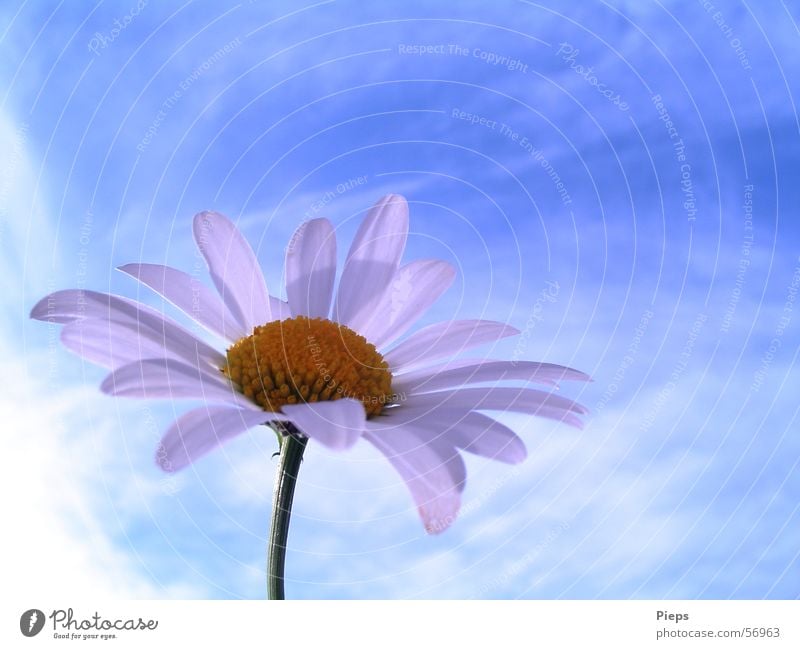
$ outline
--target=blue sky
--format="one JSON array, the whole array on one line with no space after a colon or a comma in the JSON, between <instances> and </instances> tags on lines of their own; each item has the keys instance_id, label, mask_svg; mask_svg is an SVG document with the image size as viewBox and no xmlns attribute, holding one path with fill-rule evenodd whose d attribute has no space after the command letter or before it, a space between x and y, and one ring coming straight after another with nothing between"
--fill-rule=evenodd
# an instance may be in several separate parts
<instances>
[{"instance_id":1,"label":"blue sky","mask_svg":"<svg viewBox=\"0 0 800 649\"><path fill-rule=\"evenodd\" d=\"M195 268L190 217L211 208L235 218L256 250L274 292L281 285L284 247L298 223L317 215L333 220L341 241L350 240L362 212L386 192L402 193L410 201L412 231L406 258L443 257L459 267L458 280L420 324L447 318L490 318L509 322L524 332L490 350L493 355L564 363L591 373L594 383L561 387L592 410L585 431L500 414L520 429L530 458L515 468L470 457L462 518L443 535L426 537L402 484L366 443L341 456L311 447L302 470L290 540L286 594L296 598L795 598L800 594L798 384L800 253L798 225L800 6L795 2L499 2L275 3L7 3L0 12L2 176L0 180L0 342L10 376L2 401L8 506L23 528L6 556L42 556L36 576L14 571L20 591L139 597L258 598L264 595L265 536L275 461L270 431L254 431L166 483L151 461L159 434L187 405L109 400L96 390L103 373L57 346L57 330L26 318L30 307L48 291L78 286L115 292L164 306L113 268L138 260Z\"/></svg>"}]
</instances>

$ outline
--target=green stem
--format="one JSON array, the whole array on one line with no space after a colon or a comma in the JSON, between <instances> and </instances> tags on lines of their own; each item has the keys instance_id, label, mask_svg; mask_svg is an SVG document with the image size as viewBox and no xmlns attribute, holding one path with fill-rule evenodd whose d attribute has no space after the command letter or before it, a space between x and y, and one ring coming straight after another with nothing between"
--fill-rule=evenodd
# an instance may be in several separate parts
<instances>
[{"instance_id":1,"label":"green stem","mask_svg":"<svg viewBox=\"0 0 800 649\"><path fill-rule=\"evenodd\" d=\"M306 438L298 436L295 428L288 424L283 432L279 457L279 464L275 482L269 539L267 566L267 583L268 599L285 599L284 586L284 572L287 542L293 498L299 469L307 442Z\"/></svg>"}]
</instances>

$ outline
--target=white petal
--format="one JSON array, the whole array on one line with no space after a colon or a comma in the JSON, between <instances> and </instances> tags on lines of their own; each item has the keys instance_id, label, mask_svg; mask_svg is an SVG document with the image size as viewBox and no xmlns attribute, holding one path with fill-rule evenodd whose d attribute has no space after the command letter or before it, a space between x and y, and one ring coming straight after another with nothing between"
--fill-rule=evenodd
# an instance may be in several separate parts
<instances>
[{"instance_id":1,"label":"white petal","mask_svg":"<svg viewBox=\"0 0 800 649\"><path fill-rule=\"evenodd\" d=\"M582 421L574 415L587 414L587 409L572 400L547 392L523 388L465 388L457 390L452 390L412 395L402 407L410 410L414 409L423 412L442 409L459 409L490 410L519 412L559 420L582 429Z\"/></svg>"},{"instance_id":2,"label":"white petal","mask_svg":"<svg viewBox=\"0 0 800 649\"><path fill-rule=\"evenodd\" d=\"M480 456L512 464L522 462L527 456L525 445L521 438L509 428L496 420L474 411L445 408L423 411L400 407L385 410L386 415L379 419L390 424L412 424L430 433L434 437L441 436L453 443L456 447Z\"/></svg>"},{"instance_id":3,"label":"white petal","mask_svg":"<svg viewBox=\"0 0 800 649\"><path fill-rule=\"evenodd\" d=\"M118 368L106 377L101 384L101 389L104 393L119 396L143 398L183 398L226 403L237 407L258 410L259 408L240 393L233 386L222 374L214 375L196 366L192 366L173 359L152 359L132 363Z\"/></svg>"},{"instance_id":4,"label":"white petal","mask_svg":"<svg viewBox=\"0 0 800 649\"><path fill-rule=\"evenodd\" d=\"M368 431L364 435L391 463L406 484L417 506L419 514L428 533L438 533L443 531L455 521L461 504L461 496L466 478L466 470L462 458L453 445L442 439L426 443L420 433L413 426L389 427L382 424L374 424L372 420L368 422Z\"/></svg>"},{"instance_id":5,"label":"white petal","mask_svg":"<svg viewBox=\"0 0 800 649\"><path fill-rule=\"evenodd\" d=\"M162 314L146 306L121 297L93 291L65 290L48 295L34 307L30 317L68 324L62 338L68 348L94 362L110 367L118 366L115 358L121 360L130 358L135 349L141 349L149 356L166 356L180 358L191 364L201 362L219 368L225 361L224 355L197 338L190 332ZM96 342L89 339L94 333L100 338ZM164 352L154 354L153 349L163 348Z\"/></svg>"},{"instance_id":6,"label":"white petal","mask_svg":"<svg viewBox=\"0 0 800 649\"><path fill-rule=\"evenodd\" d=\"M86 319L66 324L62 330L60 338L66 348L89 361L98 365L113 369L141 359L166 358L182 358L167 344L151 336L141 335L112 321L105 321L93 319Z\"/></svg>"},{"instance_id":7,"label":"white petal","mask_svg":"<svg viewBox=\"0 0 800 649\"><path fill-rule=\"evenodd\" d=\"M447 321L428 326L416 332L383 356L393 370L403 371L411 367L456 354L485 343L492 342L521 333L517 329L503 323L483 320L463 320L461 321Z\"/></svg>"},{"instance_id":8,"label":"white petal","mask_svg":"<svg viewBox=\"0 0 800 649\"><path fill-rule=\"evenodd\" d=\"M525 460L527 456L527 451L523 440L512 430L498 421L477 412L471 412L461 419L455 427L447 433L447 438L454 442L457 447L473 454L510 464L517 464Z\"/></svg>"},{"instance_id":9,"label":"white petal","mask_svg":"<svg viewBox=\"0 0 800 649\"><path fill-rule=\"evenodd\" d=\"M315 219L301 224L290 241L286 255L286 289L292 316L304 315L313 318L328 318L336 272L336 239L332 224L326 219Z\"/></svg>"},{"instance_id":10,"label":"white petal","mask_svg":"<svg viewBox=\"0 0 800 649\"><path fill-rule=\"evenodd\" d=\"M472 358L450 358L445 361L432 365L426 365L423 367L405 366L402 368L392 368L393 377L401 377L414 376L420 373L430 373L434 374L448 370L464 367L474 366L477 362L484 362L489 359L482 358L480 359Z\"/></svg>"},{"instance_id":11,"label":"white petal","mask_svg":"<svg viewBox=\"0 0 800 649\"><path fill-rule=\"evenodd\" d=\"M102 314L107 315L109 310L109 300L114 299L123 299L91 291L87 291L76 289L69 289L55 292L47 295L35 304L30 313L30 318L42 321L64 324L80 319L84 319L93 315L91 311L100 309ZM101 296L105 299L98 304L97 300L93 299L94 296Z\"/></svg>"},{"instance_id":12,"label":"white petal","mask_svg":"<svg viewBox=\"0 0 800 649\"><path fill-rule=\"evenodd\" d=\"M588 375L570 368L553 364L528 361L489 361L476 359L469 365L441 370L440 367L429 367L397 376L392 381L394 392L410 394L463 386L472 383L506 380L525 380L553 386L560 380L590 380Z\"/></svg>"},{"instance_id":13,"label":"white petal","mask_svg":"<svg viewBox=\"0 0 800 649\"><path fill-rule=\"evenodd\" d=\"M395 274L404 250L408 232L408 204L402 196L390 194L381 199L372 207L362 223L348 253L340 282L333 315L335 320L357 331L361 331Z\"/></svg>"},{"instance_id":14,"label":"white petal","mask_svg":"<svg viewBox=\"0 0 800 649\"><path fill-rule=\"evenodd\" d=\"M206 211L195 215L193 224L194 236L199 250L206 260L211 277L224 302L231 314L245 331L251 332L254 327L272 320L269 297L262 272L252 248L230 220L219 213Z\"/></svg>"},{"instance_id":15,"label":"white petal","mask_svg":"<svg viewBox=\"0 0 800 649\"><path fill-rule=\"evenodd\" d=\"M266 422L272 413L221 407L201 407L188 412L175 421L164 435L156 452L156 462L165 472L175 472L194 462L207 453L230 439L255 426Z\"/></svg>"},{"instance_id":16,"label":"white petal","mask_svg":"<svg viewBox=\"0 0 800 649\"><path fill-rule=\"evenodd\" d=\"M352 447L361 436L363 432L366 419L366 415L362 402L352 399L347 398L331 401L326 401L282 406L281 411L305 436L318 441L327 447L336 450L343 450Z\"/></svg>"},{"instance_id":17,"label":"white petal","mask_svg":"<svg viewBox=\"0 0 800 649\"><path fill-rule=\"evenodd\" d=\"M180 309L190 317L210 331L230 341L235 341L251 333L243 328L230 314L226 306L215 293L195 278L184 272L167 266L155 264L132 263L119 267L119 270L131 276L150 288Z\"/></svg>"},{"instance_id":18,"label":"white petal","mask_svg":"<svg viewBox=\"0 0 800 649\"><path fill-rule=\"evenodd\" d=\"M391 343L408 330L452 284L456 273L452 265L442 260L416 260L400 268L384 293L383 298L360 331L376 348Z\"/></svg>"}]
</instances>

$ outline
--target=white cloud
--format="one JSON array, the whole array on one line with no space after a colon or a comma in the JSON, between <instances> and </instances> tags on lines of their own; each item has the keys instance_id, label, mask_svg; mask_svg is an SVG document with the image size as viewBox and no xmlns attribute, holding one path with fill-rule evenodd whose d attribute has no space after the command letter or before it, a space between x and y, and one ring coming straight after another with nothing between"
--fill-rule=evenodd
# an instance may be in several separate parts
<instances>
[{"instance_id":1,"label":"white cloud","mask_svg":"<svg viewBox=\"0 0 800 649\"><path fill-rule=\"evenodd\" d=\"M22 601L65 598L76 599L178 597L192 594L180 584L157 585L141 571L130 555L114 545L109 530L112 521L100 520L95 504L103 492L96 468L114 466L102 439L110 438L115 420L111 401L103 398L95 386L61 379L60 355L67 353L58 346L57 327L27 320L27 313L36 299L45 293L51 273L54 232L47 219L43 197L35 193L36 175L28 153L27 126L15 125L0 114L0 148L3 152L0 238L4 253L0 260L0 276L5 278L3 310L0 314L0 345L5 377L0 406L4 432L0 442L0 482L6 526L3 557L6 588Z\"/></svg>"},{"instance_id":2,"label":"white cloud","mask_svg":"<svg viewBox=\"0 0 800 649\"><path fill-rule=\"evenodd\" d=\"M104 463L101 450L92 440L112 433L113 423L95 388L65 386L56 393L43 381L27 374L27 369L3 345L4 368L13 379L6 384L0 404L0 415L5 431L0 452L4 514L8 523L4 544L4 573L8 590L18 595L20 601L36 601L45 598L84 598L91 601L106 598L148 598L191 595L188 589L173 584L160 588L140 573L131 556L111 543L108 529L112 521L98 519L94 504L100 483L95 470ZM82 429L74 425L88 409L94 412L98 427L94 430ZM45 359L38 354L28 358L28 369L45 366Z\"/></svg>"}]
</instances>

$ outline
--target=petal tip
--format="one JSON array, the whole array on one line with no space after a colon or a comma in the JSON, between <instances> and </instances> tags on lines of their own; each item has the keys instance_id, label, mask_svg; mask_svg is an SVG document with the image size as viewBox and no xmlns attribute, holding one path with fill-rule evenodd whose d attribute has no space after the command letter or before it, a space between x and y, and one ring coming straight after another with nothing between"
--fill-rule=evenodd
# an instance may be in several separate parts
<instances>
[{"instance_id":1,"label":"petal tip","mask_svg":"<svg viewBox=\"0 0 800 649\"><path fill-rule=\"evenodd\" d=\"M29 319L40 320L46 320L47 307L47 303L49 296L45 296L45 297L38 301L32 308L29 315Z\"/></svg>"},{"instance_id":2,"label":"petal tip","mask_svg":"<svg viewBox=\"0 0 800 649\"><path fill-rule=\"evenodd\" d=\"M593 383L595 382L593 378L589 375L581 371L570 368L570 376L565 376L560 380L572 380Z\"/></svg>"},{"instance_id":3,"label":"petal tip","mask_svg":"<svg viewBox=\"0 0 800 649\"><path fill-rule=\"evenodd\" d=\"M170 457L168 452L162 442L157 447L154 457L154 461L157 467L167 474L174 474L182 467L176 467Z\"/></svg>"},{"instance_id":4,"label":"petal tip","mask_svg":"<svg viewBox=\"0 0 800 649\"><path fill-rule=\"evenodd\" d=\"M407 221L409 213L409 208L407 200L403 195L390 193L382 197L375 205L380 209L376 212L376 216L384 216L388 215L395 218L400 217Z\"/></svg>"},{"instance_id":5,"label":"petal tip","mask_svg":"<svg viewBox=\"0 0 800 649\"><path fill-rule=\"evenodd\" d=\"M56 291L45 296L38 301L31 309L29 316L32 319L42 321L62 323L68 321L63 319L58 312L57 304L60 296L67 292L65 291Z\"/></svg>"},{"instance_id":6,"label":"petal tip","mask_svg":"<svg viewBox=\"0 0 800 649\"><path fill-rule=\"evenodd\" d=\"M113 396L115 392L115 387L114 372L105 377L101 383L99 387L100 391L104 394L108 395Z\"/></svg>"},{"instance_id":7,"label":"petal tip","mask_svg":"<svg viewBox=\"0 0 800 649\"><path fill-rule=\"evenodd\" d=\"M523 463L528 457L528 452L526 447L524 443L520 443L519 446L514 448L508 455L506 459L508 464L513 465L517 465Z\"/></svg>"},{"instance_id":8,"label":"petal tip","mask_svg":"<svg viewBox=\"0 0 800 649\"><path fill-rule=\"evenodd\" d=\"M308 221L309 224L316 224L316 225L328 228L332 230L334 229L333 223L329 219L325 217L317 217Z\"/></svg>"},{"instance_id":9,"label":"petal tip","mask_svg":"<svg viewBox=\"0 0 800 649\"><path fill-rule=\"evenodd\" d=\"M193 221L197 223L203 220L208 220L216 217L217 216L221 216L217 212L210 210L204 210L194 214Z\"/></svg>"},{"instance_id":10,"label":"petal tip","mask_svg":"<svg viewBox=\"0 0 800 649\"><path fill-rule=\"evenodd\" d=\"M456 520L458 516L458 508L452 513L445 516L431 516L429 511L428 513L425 508L420 507L418 510L424 526L426 533L431 536L438 535L449 529Z\"/></svg>"},{"instance_id":11,"label":"petal tip","mask_svg":"<svg viewBox=\"0 0 800 649\"><path fill-rule=\"evenodd\" d=\"M561 421L579 430L585 430L585 422L576 416L569 416L571 417L566 417Z\"/></svg>"},{"instance_id":12,"label":"petal tip","mask_svg":"<svg viewBox=\"0 0 800 649\"><path fill-rule=\"evenodd\" d=\"M196 237L199 241L203 239L202 235L204 229L213 229L218 223L228 224L232 225L232 221L229 218L218 212L209 210L204 210L196 214L193 218L193 229Z\"/></svg>"}]
</instances>

